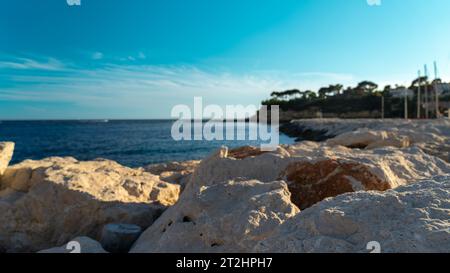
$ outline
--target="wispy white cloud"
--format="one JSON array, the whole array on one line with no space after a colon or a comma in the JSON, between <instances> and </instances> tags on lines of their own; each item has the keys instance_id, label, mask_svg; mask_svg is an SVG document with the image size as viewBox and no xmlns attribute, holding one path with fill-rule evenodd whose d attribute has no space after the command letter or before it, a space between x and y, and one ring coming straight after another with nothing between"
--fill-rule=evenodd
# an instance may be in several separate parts
<instances>
[{"instance_id":1,"label":"wispy white cloud","mask_svg":"<svg viewBox=\"0 0 450 273\"><path fill-rule=\"evenodd\" d=\"M124 62L127 61L133 62L136 61L141 60L141 61L146 59L147 57L143 52L139 52L136 54L129 55L125 57L122 56L114 59Z\"/></svg>"},{"instance_id":2,"label":"wispy white cloud","mask_svg":"<svg viewBox=\"0 0 450 273\"><path fill-rule=\"evenodd\" d=\"M344 84L355 80L353 76L344 74L322 73L289 73L269 71L259 71L235 74L227 71L204 70L194 66L181 65L177 66L127 65L108 64L100 68L84 69L73 68L65 70L70 73L59 75L50 75L46 76L29 74L23 75L11 75L10 79L17 86L23 85L30 89L58 90L58 93L64 93L68 89L75 90L79 93L84 93L88 90L108 90L109 97L122 93L127 94L134 91L138 91L146 94L165 93L175 92L177 94L197 93L206 94L213 94L219 97L223 95L253 95L266 96L273 90L279 90L296 87L301 88L312 88L342 80ZM61 96L51 96L56 99ZM47 98L39 96L43 99Z\"/></svg>"},{"instance_id":3,"label":"wispy white cloud","mask_svg":"<svg viewBox=\"0 0 450 273\"><path fill-rule=\"evenodd\" d=\"M100 60L104 58L104 54L101 52L94 52L92 55L92 59L95 60Z\"/></svg>"},{"instance_id":4,"label":"wispy white cloud","mask_svg":"<svg viewBox=\"0 0 450 273\"><path fill-rule=\"evenodd\" d=\"M38 102L43 101L71 103L92 109L99 109L107 106L124 112L137 111L147 112L152 111L168 117L172 106L179 103L188 104L193 103L193 96L202 96L205 102L222 105L231 104L257 104L262 100L268 98L271 91L291 88L314 89L320 86L332 83L352 84L356 81L352 75L343 74L311 72L307 73L291 73L280 71L248 71L244 73L234 73L224 69L218 70L208 69L187 65L171 65L166 66L144 65L134 63L120 64L103 64L99 67L90 68L71 66L64 66L61 61L54 60L50 62L53 66L38 65L35 61L30 60L20 63L29 67L52 68L61 68L62 73L11 73L3 77L3 81L8 80L9 84L5 85L0 82L0 99Z\"/></svg>"},{"instance_id":5,"label":"wispy white cloud","mask_svg":"<svg viewBox=\"0 0 450 273\"><path fill-rule=\"evenodd\" d=\"M35 70L60 70L65 68L65 65L60 61L54 58L47 58L46 60L42 61L37 60L28 58L13 58L15 59L4 61L0 61L0 68L11 69Z\"/></svg>"}]
</instances>

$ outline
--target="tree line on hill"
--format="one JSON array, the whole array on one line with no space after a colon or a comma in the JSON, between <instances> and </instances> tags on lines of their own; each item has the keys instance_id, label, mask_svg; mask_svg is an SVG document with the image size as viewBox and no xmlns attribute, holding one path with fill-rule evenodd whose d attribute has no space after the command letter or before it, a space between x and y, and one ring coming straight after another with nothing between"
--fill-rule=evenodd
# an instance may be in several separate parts
<instances>
[{"instance_id":1,"label":"tree line on hill","mask_svg":"<svg viewBox=\"0 0 450 273\"><path fill-rule=\"evenodd\" d=\"M426 90L430 100L435 94L434 90L438 84L443 84L442 80L438 79L431 81L426 77L420 77L413 80L409 87L396 85L393 89L391 85L386 85L383 89L379 89L379 85L371 81L363 81L359 83L354 87L348 87L344 89L343 84L333 84L320 88L315 92L311 90L305 90L293 89L282 91L275 91L270 94L271 98L261 103L264 105L279 105L282 110L291 110L295 111L314 110L326 113L333 113L337 114L353 112L370 111L381 111L382 104L384 104L384 117L404 117L404 97L400 96L393 96L393 92L400 90L412 90L414 97L407 97L408 101L408 113L410 117L416 117L418 89L421 89L421 108L424 101L424 90ZM440 95L439 99L442 101L450 101L450 93Z\"/></svg>"}]
</instances>

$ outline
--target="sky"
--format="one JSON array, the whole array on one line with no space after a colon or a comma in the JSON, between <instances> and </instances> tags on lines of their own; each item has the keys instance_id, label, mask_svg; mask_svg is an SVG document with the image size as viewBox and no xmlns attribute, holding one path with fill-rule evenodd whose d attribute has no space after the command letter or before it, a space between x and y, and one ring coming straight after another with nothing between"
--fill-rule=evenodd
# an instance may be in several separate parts
<instances>
[{"instance_id":1,"label":"sky","mask_svg":"<svg viewBox=\"0 0 450 273\"><path fill-rule=\"evenodd\" d=\"M135 119L170 118L172 108L179 104L193 105L194 96L202 96L204 104L233 105L259 105L271 92L294 88L315 90L322 86L340 83L350 87L363 80L373 80L381 86L388 84L409 84L426 62L433 73L433 61L438 61L439 77L450 80L450 0L189 0L81 0L79 5L67 4L78 0L0 0L0 119Z\"/></svg>"}]
</instances>

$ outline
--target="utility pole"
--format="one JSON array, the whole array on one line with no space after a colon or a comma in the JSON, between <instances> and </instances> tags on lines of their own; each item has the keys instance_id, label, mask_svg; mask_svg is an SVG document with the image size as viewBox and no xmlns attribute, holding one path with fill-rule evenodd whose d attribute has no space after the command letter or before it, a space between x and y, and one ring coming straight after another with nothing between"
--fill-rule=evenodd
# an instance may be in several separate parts
<instances>
[{"instance_id":1,"label":"utility pole","mask_svg":"<svg viewBox=\"0 0 450 273\"><path fill-rule=\"evenodd\" d=\"M417 119L420 119L421 117L421 72L422 71L418 70L418 84L417 101Z\"/></svg>"},{"instance_id":2,"label":"utility pole","mask_svg":"<svg viewBox=\"0 0 450 273\"><path fill-rule=\"evenodd\" d=\"M429 119L429 107L428 102L429 104L428 86L428 81L427 79L428 75L428 71L427 66L425 63L424 68L425 84L424 88L424 92L425 108L425 118L428 119Z\"/></svg>"},{"instance_id":3,"label":"utility pole","mask_svg":"<svg viewBox=\"0 0 450 273\"><path fill-rule=\"evenodd\" d=\"M385 101L384 94L382 94L381 109L382 107L381 112L381 118L384 119L385 115Z\"/></svg>"},{"instance_id":4,"label":"utility pole","mask_svg":"<svg viewBox=\"0 0 450 273\"><path fill-rule=\"evenodd\" d=\"M405 88L404 93L404 115L405 119L408 119L408 90L409 89Z\"/></svg>"},{"instance_id":5,"label":"utility pole","mask_svg":"<svg viewBox=\"0 0 450 273\"><path fill-rule=\"evenodd\" d=\"M435 102L436 118L440 118L439 103L439 94L438 89L439 89L437 81L438 77L438 73L437 64L435 60L434 63L434 67L435 81L434 85L435 97Z\"/></svg>"}]
</instances>

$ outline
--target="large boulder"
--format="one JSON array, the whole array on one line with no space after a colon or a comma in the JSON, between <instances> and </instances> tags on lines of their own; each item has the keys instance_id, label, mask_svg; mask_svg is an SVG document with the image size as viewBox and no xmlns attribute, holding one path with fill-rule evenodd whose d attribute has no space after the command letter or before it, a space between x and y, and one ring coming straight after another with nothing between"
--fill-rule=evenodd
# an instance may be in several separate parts
<instances>
[{"instance_id":1,"label":"large boulder","mask_svg":"<svg viewBox=\"0 0 450 273\"><path fill-rule=\"evenodd\" d=\"M292 160L291 155L282 147L278 147L278 149L272 152L262 152L257 148L244 148L230 149L223 147L210 156L202 160L191 176L190 181L187 186L187 191L190 188L197 188L214 184L218 182L240 178L255 179L264 182L271 182L277 180L280 170L284 169Z\"/></svg>"},{"instance_id":2,"label":"large boulder","mask_svg":"<svg viewBox=\"0 0 450 273\"><path fill-rule=\"evenodd\" d=\"M172 205L177 201L180 186L161 181L156 175L122 166L115 162L106 160L99 160L82 162L71 158L50 158L37 161L28 160L8 168L1 179L0 184L0 237L0 250L9 252L34 251L65 243L70 239L82 235L99 240L101 229L105 224L118 222L138 225L143 228L150 226L166 207Z\"/></svg>"},{"instance_id":3,"label":"large boulder","mask_svg":"<svg viewBox=\"0 0 450 273\"><path fill-rule=\"evenodd\" d=\"M379 246L381 252L449 252L450 245L450 176L443 176L430 180L422 181L383 192L365 192L351 193L327 199L305 210L284 222L270 238L263 240L254 247L254 252L370 252L368 245Z\"/></svg>"},{"instance_id":4,"label":"large boulder","mask_svg":"<svg viewBox=\"0 0 450 273\"><path fill-rule=\"evenodd\" d=\"M204 187L197 193L184 191L178 203L169 209L149 228L144 232L132 248L131 252L246 252L251 250L257 242L269 237L275 228L300 211L290 200L290 194L286 184L282 182L263 183L255 180L246 181L236 180L231 180Z\"/></svg>"},{"instance_id":5,"label":"large boulder","mask_svg":"<svg viewBox=\"0 0 450 273\"><path fill-rule=\"evenodd\" d=\"M12 142L0 142L0 177L2 176L7 167L9 163L12 158L14 149L14 143Z\"/></svg>"}]
</instances>

